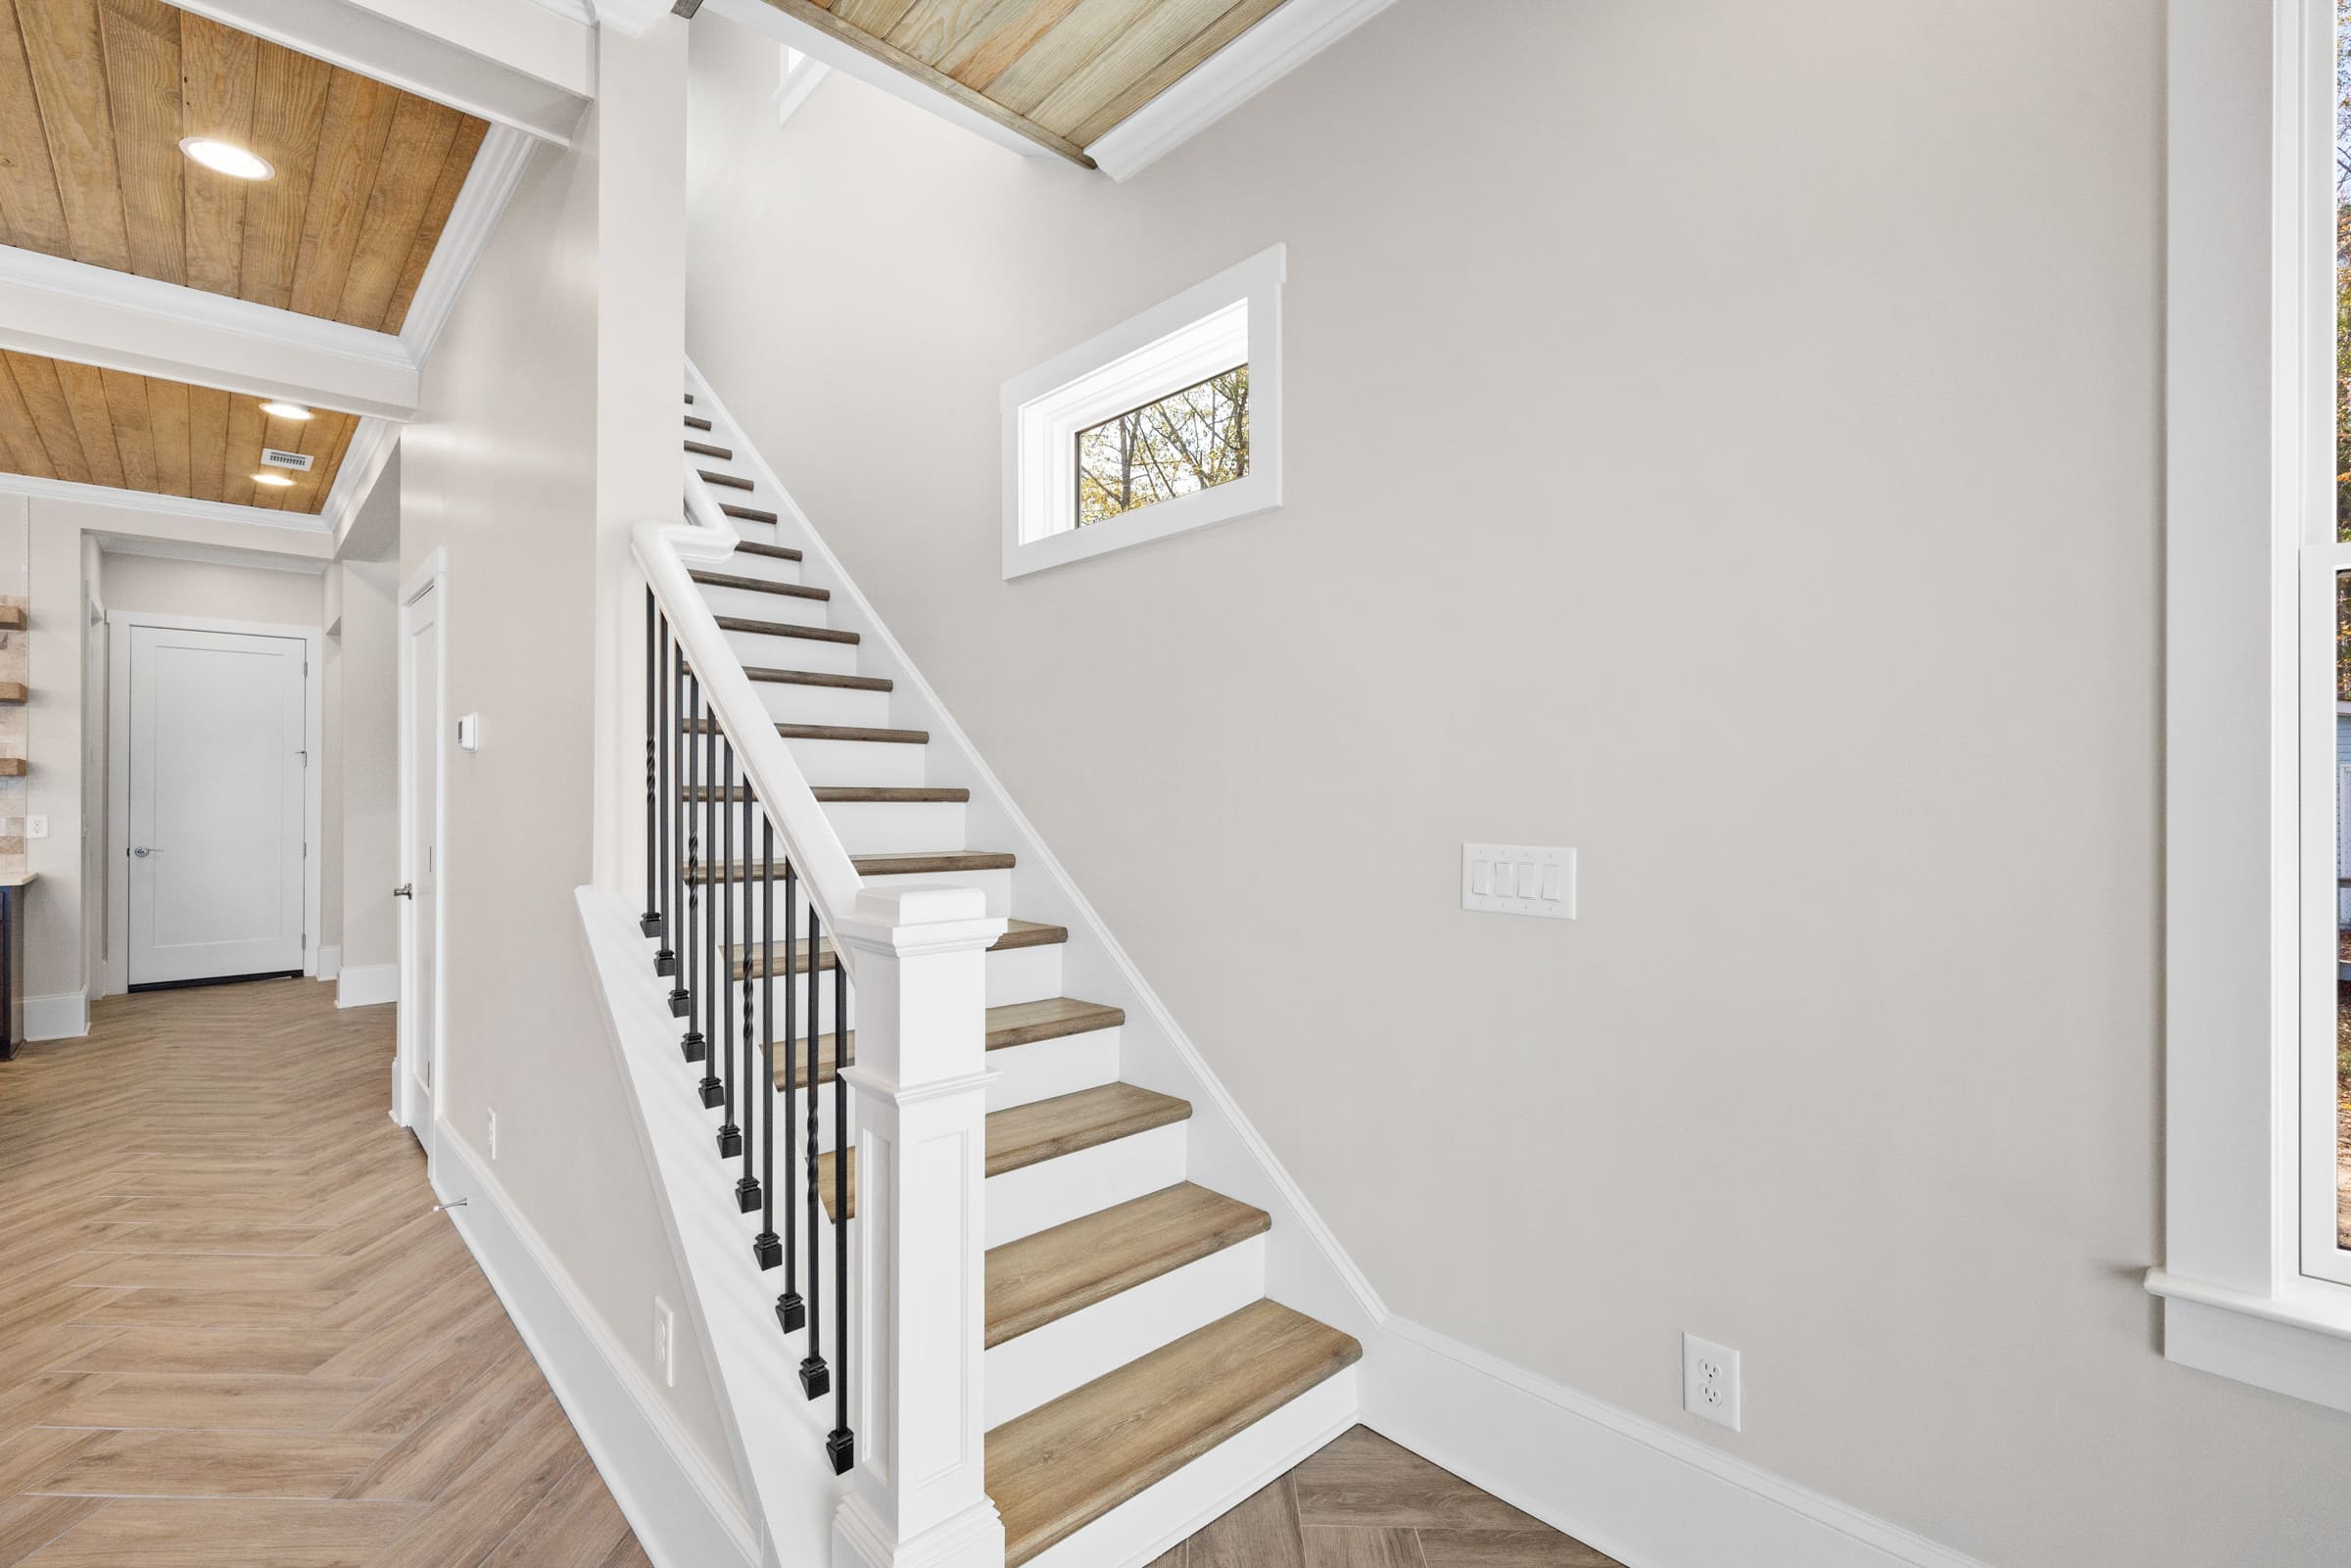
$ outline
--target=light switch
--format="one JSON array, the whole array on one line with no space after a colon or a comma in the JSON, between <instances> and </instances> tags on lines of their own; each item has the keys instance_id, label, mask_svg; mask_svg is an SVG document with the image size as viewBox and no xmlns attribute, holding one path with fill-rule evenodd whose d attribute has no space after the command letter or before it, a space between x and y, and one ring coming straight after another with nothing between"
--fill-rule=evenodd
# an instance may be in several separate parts
<instances>
[{"instance_id":1,"label":"light switch","mask_svg":"<svg viewBox=\"0 0 2351 1568\"><path fill-rule=\"evenodd\" d=\"M1468 844L1463 846L1463 909L1571 920L1576 917L1576 851L1571 848Z\"/></svg>"},{"instance_id":2,"label":"light switch","mask_svg":"<svg viewBox=\"0 0 2351 1568\"><path fill-rule=\"evenodd\" d=\"M458 718L456 725L456 739L459 749L468 752L477 752L480 748L480 715L468 714Z\"/></svg>"}]
</instances>

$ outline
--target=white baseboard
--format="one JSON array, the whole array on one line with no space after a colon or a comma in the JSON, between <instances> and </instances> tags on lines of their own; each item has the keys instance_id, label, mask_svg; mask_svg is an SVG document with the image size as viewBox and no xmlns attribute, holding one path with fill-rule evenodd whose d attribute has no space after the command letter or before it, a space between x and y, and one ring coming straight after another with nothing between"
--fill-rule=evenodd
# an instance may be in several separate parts
<instances>
[{"instance_id":1,"label":"white baseboard","mask_svg":"<svg viewBox=\"0 0 2351 1568\"><path fill-rule=\"evenodd\" d=\"M356 966L339 971L337 1008L350 1008L393 1003L398 999L400 975L397 964Z\"/></svg>"},{"instance_id":2,"label":"white baseboard","mask_svg":"<svg viewBox=\"0 0 2351 1568\"><path fill-rule=\"evenodd\" d=\"M446 1120L436 1126L437 1185L445 1201L459 1196L467 1201L451 1214L655 1568L760 1568L759 1537L732 1488L701 1456L649 1383L472 1150Z\"/></svg>"},{"instance_id":3,"label":"white baseboard","mask_svg":"<svg viewBox=\"0 0 2351 1568\"><path fill-rule=\"evenodd\" d=\"M24 997L23 1026L26 1040L47 1040L78 1038L88 1034L88 997L86 991Z\"/></svg>"},{"instance_id":4,"label":"white baseboard","mask_svg":"<svg viewBox=\"0 0 2351 1568\"><path fill-rule=\"evenodd\" d=\"M322 982L336 980L341 969L341 949L339 945L322 945L317 951L313 977Z\"/></svg>"},{"instance_id":5,"label":"white baseboard","mask_svg":"<svg viewBox=\"0 0 2351 1568\"><path fill-rule=\"evenodd\" d=\"M1418 1454L1634 1568L1987 1568L1981 1562L1731 1456L1709 1445L1647 1420L1392 1315L1366 1348L1365 1423Z\"/></svg>"}]
</instances>

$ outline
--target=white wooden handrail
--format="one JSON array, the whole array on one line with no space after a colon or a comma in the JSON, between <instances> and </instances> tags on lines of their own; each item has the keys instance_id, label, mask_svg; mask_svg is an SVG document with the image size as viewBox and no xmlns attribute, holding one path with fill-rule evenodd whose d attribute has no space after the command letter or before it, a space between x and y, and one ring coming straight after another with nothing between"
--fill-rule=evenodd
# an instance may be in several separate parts
<instances>
[{"instance_id":1,"label":"white wooden handrail","mask_svg":"<svg viewBox=\"0 0 2351 1568\"><path fill-rule=\"evenodd\" d=\"M732 746L746 782L775 830L783 851L821 917L836 929L855 912L862 883L850 858L694 582L684 555L688 547L702 561L723 559L738 540L711 506L726 540L725 548L713 550L707 523L639 522L632 531L632 551L704 694L711 713ZM689 513L693 513L697 475L692 475L687 493ZM856 963L844 951L842 958L854 977Z\"/></svg>"}]
</instances>

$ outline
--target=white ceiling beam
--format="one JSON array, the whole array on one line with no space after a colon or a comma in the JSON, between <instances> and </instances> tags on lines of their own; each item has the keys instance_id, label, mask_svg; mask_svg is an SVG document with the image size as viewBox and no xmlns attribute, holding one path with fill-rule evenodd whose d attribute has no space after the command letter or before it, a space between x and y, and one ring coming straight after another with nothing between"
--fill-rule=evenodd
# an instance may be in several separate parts
<instances>
[{"instance_id":1,"label":"white ceiling beam","mask_svg":"<svg viewBox=\"0 0 2351 1568\"><path fill-rule=\"evenodd\" d=\"M83 363L397 421L414 416L420 374L413 357L398 337L28 251L0 246L0 347Z\"/></svg>"},{"instance_id":2,"label":"white ceiling beam","mask_svg":"<svg viewBox=\"0 0 2351 1568\"><path fill-rule=\"evenodd\" d=\"M567 145L595 89L594 27L531 0L176 0L181 8L550 142Z\"/></svg>"}]
</instances>

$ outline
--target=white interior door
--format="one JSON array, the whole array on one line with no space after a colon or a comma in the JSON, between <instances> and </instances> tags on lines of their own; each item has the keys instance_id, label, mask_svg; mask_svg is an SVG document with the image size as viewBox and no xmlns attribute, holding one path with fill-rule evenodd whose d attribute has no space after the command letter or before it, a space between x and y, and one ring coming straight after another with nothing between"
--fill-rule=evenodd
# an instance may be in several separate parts
<instances>
[{"instance_id":1,"label":"white interior door","mask_svg":"<svg viewBox=\"0 0 2351 1568\"><path fill-rule=\"evenodd\" d=\"M300 974L306 963L306 642L297 638L139 626L130 628L126 979L133 987L272 974Z\"/></svg>"},{"instance_id":2,"label":"white interior door","mask_svg":"<svg viewBox=\"0 0 2351 1568\"><path fill-rule=\"evenodd\" d=\"M438 898L442 720L441 651L438 590L430 585L405 606L402 671L404 843L401 1038L404 1060L403 1119L430 1149L433 1122L438 1022Z\"/></svg>"}]
</instances>

